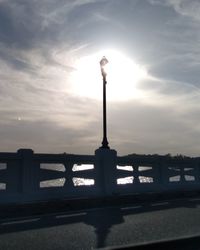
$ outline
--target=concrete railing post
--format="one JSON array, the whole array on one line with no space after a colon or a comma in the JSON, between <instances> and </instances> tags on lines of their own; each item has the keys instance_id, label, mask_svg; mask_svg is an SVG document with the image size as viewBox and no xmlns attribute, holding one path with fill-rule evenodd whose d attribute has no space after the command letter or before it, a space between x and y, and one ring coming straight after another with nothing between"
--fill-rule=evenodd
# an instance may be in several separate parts
<instances>
[{"instance_id":1,"label":"concrete railing post","mask_svg":"<svg viewBox=\"0 0 200 250\"><path fill-rule=\"evenodd\" d=\"M110 196L114 194L117 183L116 182L116 173L117 157L117 153L115 150L107 149L100 148L95 151L95 165L99 174L99 183L102 188L103 195L108 196Z\"/></svg>"},{"instance_id":2,"label":"concrete railing post","mask_svg":"<svg viewBox=\"0 0 200 250\"><path fill-rule=\"evenodd\" d=\"M33 150L29 149L19 149L17 152L21 158L22 182L22 193L25 195L34 192L35 186L35 178L36 178L34 169L33 160Z\"/></svg>"}]
</instances>

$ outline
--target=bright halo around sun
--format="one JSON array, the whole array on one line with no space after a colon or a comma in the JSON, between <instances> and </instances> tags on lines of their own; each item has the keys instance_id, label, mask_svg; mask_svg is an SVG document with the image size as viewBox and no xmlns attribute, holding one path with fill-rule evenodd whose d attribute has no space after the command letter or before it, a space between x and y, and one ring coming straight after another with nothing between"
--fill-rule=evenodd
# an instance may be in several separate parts
<instances>
[{"instance_id":1,"label":"bright halo around sun","mask_svg":"<svg viewBox=\"0 0 200 250\"><path fill-rule=\"evenodd\" d=\"M91 55L83 57L76 61L74 66L75 70L71 73L71 91L76 95L78 95L96 99L102 99L102 79L99 62L105 55L109 62L106 66L107 78L107 100L116 101L120 101L139 98L142 94L137 86L140 81L147 78L147 72L144 68L137 64L129 58L119 52L112 50L107 50Z\"/></svg>"}]
</instances>

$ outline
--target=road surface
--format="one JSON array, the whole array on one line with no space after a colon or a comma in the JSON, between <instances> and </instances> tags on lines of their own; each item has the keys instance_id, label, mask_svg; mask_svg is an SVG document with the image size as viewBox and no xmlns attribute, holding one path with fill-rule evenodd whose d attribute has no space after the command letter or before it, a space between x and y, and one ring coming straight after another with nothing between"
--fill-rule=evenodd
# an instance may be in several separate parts
<instances>
[{"instance_id":1,"label":"road surface","mask_svg":"<svg viewBox=\"0 0 200 250\"><path fill-rule=\"evenodd\" d=\"M117 206L101 208L95 208L79 211L67 211L65 212L14 218L5 218L1 213L0 226L0 249L6 250L9 249L21 250L60 249L66 250L77 249L93 249L111 246L115 246L127 244L135 244L145 242L183 237L187 236L200 235L200 198L186 198L188 199L155 202L139 204L134 204L123 206Z\"/></svg>"}]
</instances>

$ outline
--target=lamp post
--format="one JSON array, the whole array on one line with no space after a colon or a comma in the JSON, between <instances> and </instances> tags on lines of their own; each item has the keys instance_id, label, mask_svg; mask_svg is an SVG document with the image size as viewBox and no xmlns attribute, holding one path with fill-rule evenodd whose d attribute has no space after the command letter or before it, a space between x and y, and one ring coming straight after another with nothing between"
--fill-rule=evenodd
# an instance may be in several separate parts
<instances>
[{"instance_id":1,"label":"lamp post","mask_svg":"<svg viewBox=\"0 0 200 250\"><path fill-rule=\"evenodd\" d=\"M107 137L107 125L106 108L106 84L107 82L106 77L107 75L105 67L108 62L108 61L105 56L101 59L100 63L101 71L101 72L103 79L103 137L102 144L101 148L108 149L109 149Z\"/></svg>"}]
</instances>

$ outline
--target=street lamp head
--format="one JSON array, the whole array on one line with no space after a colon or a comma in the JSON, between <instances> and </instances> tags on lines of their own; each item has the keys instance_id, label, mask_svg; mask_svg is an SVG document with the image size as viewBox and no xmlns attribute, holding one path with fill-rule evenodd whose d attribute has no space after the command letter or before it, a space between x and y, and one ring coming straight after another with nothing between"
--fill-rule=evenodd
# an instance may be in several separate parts
<instances>
[{"instance_id":1,"label":"street lamp head","mask_svg":"<svg viewBox=\"0 0 200 250\"><path fill-rule=\"evenodd\" d=\"M106 64L108 64L108 61L106 57L104 55L100 62L101 72L103 77L104 77L108 74L107 73L105 69Z\"/></svg>"}]
</instances>

